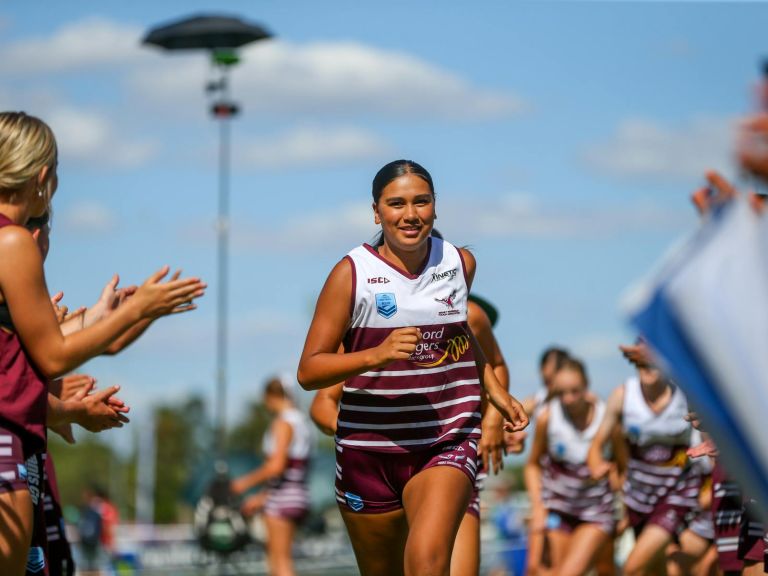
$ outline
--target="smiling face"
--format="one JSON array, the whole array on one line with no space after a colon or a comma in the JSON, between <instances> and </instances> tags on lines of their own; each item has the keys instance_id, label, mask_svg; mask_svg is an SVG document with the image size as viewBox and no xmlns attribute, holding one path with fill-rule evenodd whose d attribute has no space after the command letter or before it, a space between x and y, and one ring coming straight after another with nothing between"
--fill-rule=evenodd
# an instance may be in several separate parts
<instances>
[{"instance_id":1,"label":"smiling face","mask_svg":"<svg viewBox=\"0 0 768 576\"><path fill-rule=\"evenodd\" d=\"M391 247L405 251L412 251L422 246L430 236L435 218L435 198L429 183L419 176L410 172L396 178L384 187L378 201L373 206L376 224L381 225L385 242Z\"/></svg>"}]
</instances>

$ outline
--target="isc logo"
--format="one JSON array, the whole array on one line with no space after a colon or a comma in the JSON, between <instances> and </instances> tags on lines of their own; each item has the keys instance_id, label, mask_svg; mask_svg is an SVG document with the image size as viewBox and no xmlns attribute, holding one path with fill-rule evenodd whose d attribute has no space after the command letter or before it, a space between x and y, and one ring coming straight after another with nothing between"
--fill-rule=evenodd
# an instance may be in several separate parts
<instances>
[{"instance_id":1,"label":"isc logo","mask_svg":"<svg viewBox=\"0 0 768 576\"><path fill-rule=\"evenodd\" d=\"M369 278L367 279L367 283L372 284L385 284L390 282L391 281L384 277L372 277L374 278Z\"/></svg>"}]
</instances>

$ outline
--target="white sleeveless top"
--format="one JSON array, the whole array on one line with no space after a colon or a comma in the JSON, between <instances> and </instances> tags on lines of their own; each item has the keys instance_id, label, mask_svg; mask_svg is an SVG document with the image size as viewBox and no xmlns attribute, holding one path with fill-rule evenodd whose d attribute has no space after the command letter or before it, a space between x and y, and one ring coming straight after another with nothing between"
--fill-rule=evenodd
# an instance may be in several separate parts
<instances>
[{"instance_id":1,"label":"white sleeveless top","mask_svg":"<svg viewBox=\"0 0 768 576\"><path fill-rule=\"evenodd\" d=\"M590 424L583 430L578 430L571 422L566 415L559 398L554 398L547 403L549 410L547 430L548 453L542 460L542 500L547 508L577 518L582 521L613 525L613 495L607 478L593 481L587 464L587 456L591 443L599 428L605 411L605 404L597 399Z\"/></svg>"},{"instance_id":2,"label":"white sleeveless top","mask_svg":"<svg viewBox=\"0 0 768 576\"><path fill-rule=\"evenodd\" d=\"M394 329L405 327L420 327L423 336L412 357L348 379L345 383L340 406L336 438L338 445L372 451L402 452L423 450L444 442L478 438L480 434L480 383L467 325L467 302L468 290L463 259L457 247L432 236L424 268L417 274L411 274L384 260L372 246L364 245L354 249L346 256L352 265L354 286L350 325L344 341L346 351L351 352L373 348L383 342Z\"/></svg>"},{"instance_id":3,"label":"white sleeveless top","mask_svg":"<svg viewBox=\"0 0 768 576\"><path fill-rule=\"evenodd\" d=\"M681 389L675 386L670 400L666 407L658 414L653 412L644 398L639 378L634 377L627 380L624 386L623 421L623 426L630 445L642 448L654 445L675 446L690 446L692 427L685 419L689 411L687 399Z\"/></svg>"},{"instance_id":4,"label":"white sleeveless top","mask_svg":"<svg viewBox=\"0 0 768 576\"><path fill-rule=\"evenodd\" d=\"M280 413L277 418L288 422L292 429L292 435L288 450L288 458L292 460L304 460L308 459L312 448L313 440L313 431L306 416L296 408L288 408ZM274 450L274 440L272 432L270 427L263 437L262 446L263 453L268 456L272 454Z\"/></svg>"},{"instance_id":5,"label":"white sleeveless top","mask_svg":"<svg viewBox=\"0 0 768 576\"><path fill-rule=\"evenodd\" d=\"M669 402L659 414L654 413L648 405L642 393L642 387L638 377L627 379L624 386L623 427L629 447L630 455L624 489L624 499L626 506L642 514L650 514L662 504L694 509L697 504L697 498L701 483L701 477L692 467L686 451L691 445L694 438L692 425L684 419L689 410L686 397L680 388L675 386Z\"/></svg>"},{"instance_id":6,"label":"white sleeveless top","mask_svg":"<svg viewBox=\"0 0 768 576\"><path fill-rule=\"evenodd\" d=\"M564 462L575 465L586 464L587 456L591 443L596 434L602 420L605 410L605 405L599 398L595 404L592 420L587 428L583 430L576 429L566 415L559 399L555 398L549 404L549 416L547 432L549 455L552 460Z\"/></svg>"}]
</instances>

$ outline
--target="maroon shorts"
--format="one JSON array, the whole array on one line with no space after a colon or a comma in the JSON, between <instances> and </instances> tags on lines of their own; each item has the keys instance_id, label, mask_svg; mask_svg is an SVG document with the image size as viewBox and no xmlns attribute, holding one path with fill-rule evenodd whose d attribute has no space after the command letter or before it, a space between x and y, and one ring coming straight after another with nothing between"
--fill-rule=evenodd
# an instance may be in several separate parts
<instances>
[{"instance_id":1,"label":"maroon shorts","mask_svg":"<svg viewBox=\"0 0 768 576\"><path fill-rule=\"evenodd\" d=\"M20 438L11 432L3 428L0 428L0 493L6 493L21 490L28 490L27 474L22 443Z\"/></svg>"},{"instance_id":2,"label":"maroon shorts","mask_svg":"<svg viewBox=\"0 0 768 576\"><path fill-rule=\"evenodd\" d=\"M0 428L0 493L5 493L19 491L28 491L32 502L33 510L33 533L27 561L26 574L32 576L48 576L48 566L46 562L47 552L47 542L44 505L44 470L45 454L34 454L28 458L24 459L24 447L21 440L17 435L5 428Z\"/></svg>"},{"instance_id":3,"label":"maroon shorts","mask_svg":"<svg viewBox=\"0 0 768 576\"><path fill-rule=\"evenodd\" d=\"M547 530L563 532L563 533L570 534L579 526L587 524L593 525L607 534L612 535L615 533L616 522L613 516L612 510L603 511L602 509L590 514L576 515L567 513L557 510L548 510L547 517Z\"/></svg>"},{"instance_id":4,"label":"maroon shorts","mask_svg":"<svg viewBox=\"0 0 768 576\"><path fill-rule=\"evenodd\" d=\"M674 537L677 537L685 526L685 520L691 509L688 507L672 505L666 502L662 502L656 506L650 514L645 514L627 507L628 518L630 525L633 529L635 536L639 536L643 529L647 526L652 524L660 527Z\"/></svg>"},{"instance_id":5,"label":"maroon shorts","mask_svg":"<svg viewBox=\"0 0 768 576\"><path fill-rule=\"evenodd\" d=\"M448 442L423 451L403 453L375 452L336 446L336 476L335 489L337 501L341 507L360 513L382 513L402 509L402 493L408 481L421 471L438 466L448 466L464 472L474 487L477 465L477 445L475 440L465 440L460 442Z\"/></svg>"},{"instance_id":6,"label":"maroon shorts","mask_svg":"<svg viewBox=\"0 0 768 576\"><path fill-rule=\"evenodd\" d=\"M477 472L473 488L472 496L466 513L474 516L480 520L480 493L484 488L484 482L487 477L487 474L484 469L482 458L477 458Z\"/></svg>"},{"instance_id":7,"label":"maroon shorts","mask_svg":"<svg viewBox=\"0 0 768 576\"><path fill-rule=\"evenodd\" d=\"M270 489L264 507L264 515L271 516L291 520L295 522L300 522L305 519L309 512L309 492L307 487L304 483L292 482L290 483L285 483L278 487Z\"/></svg>"}]
</instances>

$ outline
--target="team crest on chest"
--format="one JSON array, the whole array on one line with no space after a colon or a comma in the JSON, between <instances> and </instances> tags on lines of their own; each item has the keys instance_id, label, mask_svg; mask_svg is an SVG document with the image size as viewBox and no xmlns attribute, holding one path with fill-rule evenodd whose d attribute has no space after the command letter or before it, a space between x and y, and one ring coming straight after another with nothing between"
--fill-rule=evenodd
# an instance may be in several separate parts
<instances>
[{"instance_id":1,"label":"team crest on chest","mask_svg":"<svg viewBox=\"0 0 768 576\"><path fill-rule=\"evenodd\" d=\"M375 293L376 310L379 315L386 319L393 317L397 312L397 305L394 293Z\"/></svg>"}]
</instances>

